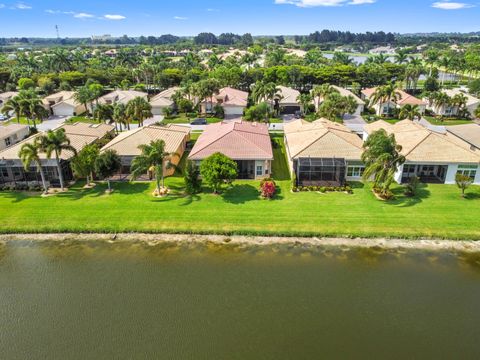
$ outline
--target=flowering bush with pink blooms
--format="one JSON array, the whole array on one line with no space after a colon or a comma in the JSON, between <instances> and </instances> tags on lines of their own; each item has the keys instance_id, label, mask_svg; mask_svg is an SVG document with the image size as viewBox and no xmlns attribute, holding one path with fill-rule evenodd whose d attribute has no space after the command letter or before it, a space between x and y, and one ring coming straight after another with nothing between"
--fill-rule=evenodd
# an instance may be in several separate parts
<instances>
[{"instance_id":1,"label":"flowering bush with pink blooms","mask_svg":"<svg viewBox=\"0 0 480 360\"><path fill-rule=\"evenodd\" d=\"M275 182L271 179L266 179L261 182L260 186L261 196L266 199L272 199L276 192L276 186Z\"/></svg>"}]
</instances>

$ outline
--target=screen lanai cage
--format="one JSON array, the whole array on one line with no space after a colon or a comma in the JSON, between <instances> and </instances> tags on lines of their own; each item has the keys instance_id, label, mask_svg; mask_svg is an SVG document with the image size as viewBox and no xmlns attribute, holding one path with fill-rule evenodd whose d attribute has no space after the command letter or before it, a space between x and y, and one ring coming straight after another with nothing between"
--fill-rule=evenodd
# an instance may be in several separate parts
<instances>
[{"instance_id":1,"label":"screen lanai cage","mask_svg":"<svg viewBox=\"0 0 480 360\"><path fill-rule=\"evenodd\" d=\"M343 186L345 183L347 165L345 159L339 158L299 158L294 162L297 186Z\"/></svg>"}]
</instances>

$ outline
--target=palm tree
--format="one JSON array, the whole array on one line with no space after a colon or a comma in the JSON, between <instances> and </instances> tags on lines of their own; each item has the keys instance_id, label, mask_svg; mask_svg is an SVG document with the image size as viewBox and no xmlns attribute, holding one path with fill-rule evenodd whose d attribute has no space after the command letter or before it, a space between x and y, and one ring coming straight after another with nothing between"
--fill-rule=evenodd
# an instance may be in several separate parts
<instances>
[{"instance_id":1,"label":"palm tree","mask_svg":"<svg viewBox=\"0 0 480 360\"><path fill-rule=\"evenodd\" d=\"M396 85L392 83L382 86L378 87L375 91L372 96L372 104L379 104L379 115L381 115L381 105L385 103L387 104L387 113L390 114L390 102L396 101L400 98L400 94L398 93Z\"/></svg>"},{"instance_id":2,"label":"palm tree","mask_svg":"<svg viewBox=\"0 0 480 360\"><path fill-rule=\"evenodd\" d=\"M100 121L105 121L103 122L107 123L107 121L113 121L113 115L114 109L112 105L110 104L100 104L95 108L94 113L94 117Z\"/></svg>"},{"instance_id":3,"label":"palm tree","mask_svg":"<svg viewBox=\"0 0 480 360\"><path fill-rule=\"evenodd\" d=\"M418 105L405 104L401 109L399 113L399 119L406 119L413 120L416 118L421 118L421 113L420 113Z\"/></svg>"},{"instance_id":4,"label":"palm tree","mask_svg":"<svg viewBox=\"0 0 480 360\"><path fill-rule=\"evenodd\" d=\"M396 54L394 56L395 63L400 64L406 63L407 61L407 54L405 50L403 49L399 50L398 50Z\"/></svg>"},{"instance_id":5,"label":"palm tree","mask_svg":"<svg viewBox=\"0 0 480 360\"><path fill-rule=\"evenodd\" d=\"M38 96L32 89L27 91L21 91L19 95L20 101L19 99L22 109L22 113L27 117L27 121L32 120L34 128L36 128L36 118L41 122L49 116L48 111L44 107L42 101Z\"/></svg>"},{"instance_id":6,"label":"palm tree","mask_svg":"<svg viewBox=\"0 0 480 360\"><path fill-rule=\"evenodd\" d=\"M442 92L437 92L433 99L433 104L437 109L437 113L438 111L438 109L446 107L452 104L452 99L446 93Z\"/></svg>"},{"instance_id":7,"label":"palm tree","mask_svg":"<svg viewBox=\"0 0 480 360\"><path fill-rule=\"evenodd\" d=\"M349 65L353 64L353 58L352 58L348 55L342 52L335 52L332 59L333 62L336 63L344 65Z\"/></svg>"},{"instance_id":8,"label":"palm tree","mask_svg":"<svg viewBox=\"0 0 480 360\"><path fill-rule=\"evenodd\" d=\"M40 153L41 151L39 142L37 137L33 143L27 143L23 144L18 154L21 160L25 170L28 171L32 163L35 163L37 172L40 173L43 189L44 187L44 193L48 193L48 187L46 183L45 175L41 164Z\"/></svg>"},{"instance_id":9,"label":"palm tree","mask_svg":"<svg viewBox=\"0 0 480 360\"><path fill-rule=\"evenodd\" d=\"M52 157L54 153L56 162L59 179L62 192L64 189L64 183L63 174L60 161L60 156L63 151L69 151L76 155L77 153L76 149L72 145L71 147L70 141L65 132L65 129L61 128L56 130L49 130L46 134L39 136L39 146L42 152L45 152L48 159Z\"/></svg>"},{"instance_id":10,"label":"palm tree","mask_svg":"<svg viewBox=\"0 0 480 360\"><path fill-rule=\"evenodd\" d=\"M14 112L17 122L18 123L20 123L20 119L22 112L22 105L20 101L21 99L17 96L16 96L7 100L1 110L3 114L7 115L12 112Z\"/></svg>"},{"instance_id":11,"label":"palm tree","mask_svg":"<svg viewBox=\"0 0 480 360\"><path fill-rule=\"evenodd\" d=\"M138 121L139 126L143 126L144 120L153 117L151 104L148 101L141 97L136 97L128 102L126 109L126 113L129 120Z\"/></svg>"},{"instance_id":12,"label":"palm tree","mask_svg":"<svg viewBox=\"0 0 480 360\"><path fill-rule=\"evenodd\" d=\"M387 198L390 196L390 185L394 182L394 178L399 166L405 162L405 157L401 155L402 147L396 143L394 134L388 135L385 130L381 129L372 133L364 143L363 147L364 149L361 158L366 167L363 176L366 181L373 176L374 182L373 186L375 192L379 193L382 197Z\"/></svg>"},{"instance_id":13,"label":"palm tree","mask_svg":"<svg viewBox=\"0 0 480 360\"><path fill-rule=\"evenodd\" d=\"M81 104L85 107L86 111L87 117L89 116L89 107L87 106L90 102L93 96L88 86L81 86L74 94L74 100Z\"/></svg>"},{"instance_id":14,"label":"palm tree","mask_svg":"<svg viewBox=\"0 0 480 360\"><path fill-rule=\"evenodd\" d=\"M309 107L312 102L312 96L309 94L300 94L297 98L296 100L301 104L304 110L304 113L307 114L309 109Z\"/></svg>"},{"instance_id":15,"label":"palm tree","mask_svg":"<svg viewBox=\"0 0 480 360\"><path fill-rule=\"evenodd\" d=\"M437 64L441 67L442 67L442 73L441 84L443 85L445 80L446 72L448 72L449 71L452 64L452 58L446 55L439 59Z\"/></svg>"},{"instance_id":16,"label":"palm tree","mask_svg":"<svg viewBox=\"0 0 480 360\"><path fill-rule=\"evenodd\" d=\"M338 92L334 87L327 83L323 84L314 86L311 92L315 102L315 106L318 111L319 103L323 101L331 94L335 92Z\"/></svg>"},{"instance_id":17,"label":"palm tree","mask_svg":"<svg viewBox=\"0 0 480 360\"><path fill-rule=\"evenodd\" d=\"M116 129L118 131L117 127L117 123L119 126L119 130L122 131L122 125L123 125L130 130L130 125L128 116L126 114L126 107L124 104L120 103L116 103L113 107L113 119L115 123Z\"/></svg>"},{"instance_id":18,"label":"palm tree","mask_svg":"<svg viewBox=\"0 0 480 360\"><path fill-rule=\"evenodd\" d=\"M463 109L465 108L468 101L468 99L464 94L460 93L456 94L451 98L451 105L457 108L457 115L462 112Z\"/></svg>"},{"instance_id":19,"label":"palm tree","mask_svg":"<svg viewBox=\"0 0 480 360\"><path fill-rule=\"evenodd\" d=\"M174 153L169 153L165 152L165 142L162 140L156 140L147 145L141 145L138 147L141 151L140 155L134 158L131 164L131 171L132 179L136 180L142 175L150 171L154 173L155 177L157 194L160 194L161 188L165 188L164 179L164 170L175 166L169 162L165 165L165 161L167 157L178 155Z\"/></svg>"}]
</instances>

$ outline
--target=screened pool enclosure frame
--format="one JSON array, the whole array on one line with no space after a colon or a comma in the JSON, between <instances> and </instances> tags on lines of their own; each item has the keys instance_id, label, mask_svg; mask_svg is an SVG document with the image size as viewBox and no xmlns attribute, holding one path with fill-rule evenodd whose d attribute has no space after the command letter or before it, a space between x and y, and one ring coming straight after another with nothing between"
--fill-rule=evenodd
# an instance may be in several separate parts
<instances>
[{"instance_id":1,"label":"screened pool enclosure frame","mask_svg":"<svg viewBox=\"0 0 480 360\"><path fill-rule=\"evenodd\" d=\"M346 179L347 162L342 158L299 158L294 161L294 167L296 175L296 186L344 186Z\"/></svg>"}]
</instances>

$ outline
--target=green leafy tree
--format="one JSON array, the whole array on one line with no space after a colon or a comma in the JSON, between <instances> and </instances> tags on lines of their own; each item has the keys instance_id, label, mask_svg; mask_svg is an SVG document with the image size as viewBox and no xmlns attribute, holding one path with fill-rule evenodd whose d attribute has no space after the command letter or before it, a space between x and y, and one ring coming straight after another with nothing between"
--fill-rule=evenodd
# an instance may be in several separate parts
<instances>
[{"instance_id":1,"label":"green leafy tree","mask_svg":"<svg viewBox=\"0 0 480 360\"><path fill-rule=\"evenodd\" d=\"M395 84L391 83L383 86L378 87L373 94L371 100L373 104L382 104L387 103L387 113L390 114L390 103L398 101L400 99L400 95ZM379 106L379 111L378 115L381 115L381 106Z\"/></svg>"},{"instance_id":2,"label":"green leafy tree","mask_svg":"<svg viewBox=\"0 0 480 360\"><path fill-rule=\"evenodd\" d=\"M122 130L122 125L124 125L129 131L130 129L130 125L129 118L127 115L126 110L126 106L121 103L117 103L113 105L113 112L112 117L115 123L116 130L118 131L118 128L121 132Z\"/></svg>"},{"instance_id":3,"label":"green leafy tree","mask_svg":"<svg viewBox=\"0 0 480 360\"><path fill-rule=\"evenodd\" d=\"M366 167L363 176L366 181L373 176L373 190L383 198L391 198L390 186L394 181L394 176L398 169L405 161L405 157L400 154L402 147L396 143L394 134L388 135L385 130L381 129L371 134L364 143L364 151L361 158Z\"/></svg>"},{"instance_id":4,"label":"green leafy tree","mask_svg":"<svg viewBox=\"0 0 480 360\"><path fill-rule=\"evenodd\" d=\"M296 100L302 105L305 114L308 114L309 107L312 102L312 96L309 94L300 94L297 98Z\"/></svg>"},{"instance_id":5,"label":"green leafy tree","mask_svg":"<svg viewBox=\"0 0 480 360\"><path fill-rule=\"evenodd\" d=\"M84 147L71 161L71 166L74 173L78 178L85 178L88 187L92 179L93 182L93 173L95 169L95 164L96 160L99 155L99 149L97 145L93 144L89 144Z\"/></svg>"},{"instance_id":6,"label":"green leafy tree","mask_svg":"<svg viewBox=\"0 0 480 360\"><path fill-rule=\"evenodd\" d=\"M20 78L18 81L18 88L21 90L27 90L35 88L35 83L32 79L28 78Z\"/></svg>"},{"instance_id":7,"label":"green leafy tree","mask_svg":"<svg viewBox=\"0 0 480 360\"><path fill-rule=\"evenodd\" d=\"M238 175L238 171L236 162L221 153L215 153L202 161L200 168L200 172L203 180L209 185L213 188L215 194L218 194L222 183L231 183Z\"/></svg>"},{"instance_id":8,"label":"green leafy tree","mask_svg":"<svg viewBox=\"0 0 480 360\"><path fill-rule=\"evenodd\" d=\"M18 154L26 171L29 171L31 164L35 162L36 169L38 173L40 173L43 189L44 187L44 193L48 193L48 187L46 181L44 172L41 163L40 155L41 149L39 145L38 138L32 143L27 143L23 144Z\"/></svg>"},{"instance_id":9,"label":"green leafy tree","mask_svg":"<svg viewBox=\"0 0 480 360\"><path fill-rule=\"evenodd\" d=\"M22 115L22 111L23 109L22 105L21 100L22 99L17 96L16 96L7 100L3 106L1 110L3 114L7 115L13 112L17 121L17 123L20 123L20 119Z\"/></svg>"},{"instance_id":10,"label":"green leafy tree","mask_svg":"<svg viewBox=\"0 0 480 360\"><path fill-rule=\"evenodd\" d=\"M95 107L94 113L94 117L100 121L102 121L106 123L109 122L113 121L114 113L114 109L113 105L109 104L99 104L99 105Z\"/></svg>"},{"instance_id":11,"label":"green leafy tree","mask_svg":"<svg viewBox=\"0 0 480 360\"><path fill-rule=\"evenodd\" d=\"M108 192L112 191L111 187L110 178L114 175L120 171L122 165L121 160L119 156L115 150L106 150L99 155L96 159L94 165L95 173L102 178L107 180Z\"/></svg>"},{"instance_id":12,"label":"green leafy tree","mask_svg":"<svg viewBox=\"0 0 480 360\"><path fill-rule=\"evenodd\" d=\"M161 187L165 189L164 176L164 170L174 167L174 165L166 159L173 156L178 156L178 154L172 153L167 153L165 150L165 142L162 140L156 140L147 145L141 145L137 148L141 149L141 154L134 158L131 164L131 171L132 179L135 180L148 172L154 173L156 184L156 190L159 195L161 192Z\"/></svg>"},{"instance_id":13,"label":"green leafy tree","mask_svg":"<svg viewBox=\"0 0 480 360\"><path fill-rule=\"evenodd\" d=\"M65 151L72 152L75 156L77 153L76 149L71 145L70 141L65 132L65 129L61 128L60 129L47 131L44 135L39 136L39 146L42 152L45 152L48 159L50 159L54 154L57 167L61 189L63 191L65 187L64 184L63 172L62 171L60 159L61 154Z\"/></svg>"},{"instance_id":14,"label":"green leafy tree","mask_svg":"<svg viewBox=\"0 0 480 360\"><path fill-rule=\"evenodd\" d=\"M192 160L188 160L185 167L184 174L185 190L187 194L192 195L200 192L201 188L200 171L198 166Z\"/></svg>"},{"instance_id":15,"label":"green leafy tree","mask_svg":"<svg viewBox=\"0 0 480 360\"><path fill-rule=\"evenodd\" d=\"M81 104L85 107L87 116L89 115L89 109L88 104L91 104L91 100L93 96L88 86L81 86L74 94L74 100Z\"/></svg>"}]
</instances>

